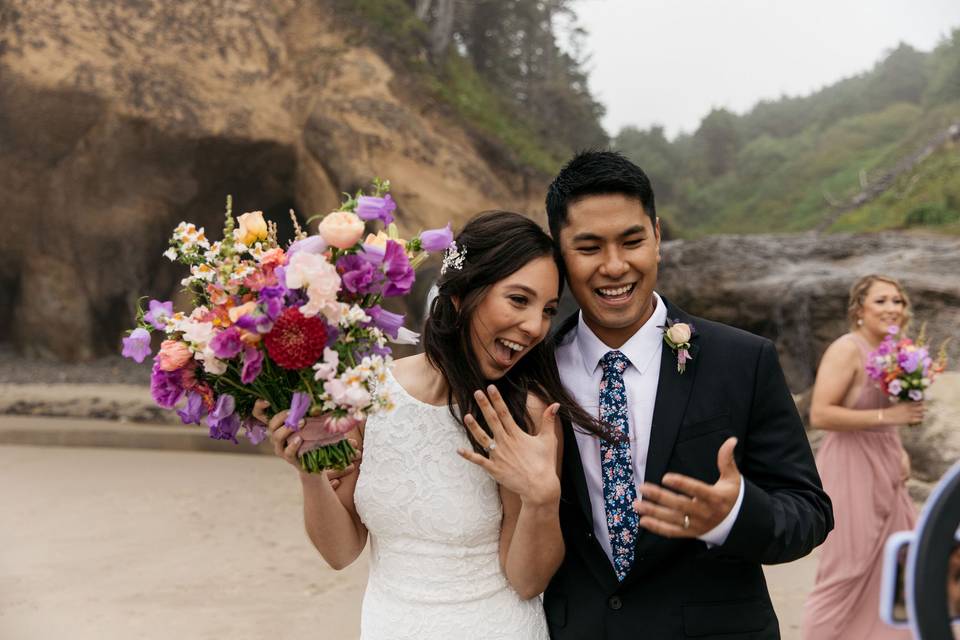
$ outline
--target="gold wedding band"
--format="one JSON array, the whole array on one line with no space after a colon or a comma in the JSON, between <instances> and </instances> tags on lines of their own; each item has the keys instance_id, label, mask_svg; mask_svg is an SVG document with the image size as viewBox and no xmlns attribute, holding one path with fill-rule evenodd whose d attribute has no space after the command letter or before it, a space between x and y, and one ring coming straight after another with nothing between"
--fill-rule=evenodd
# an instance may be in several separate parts
<instances>
[{"instance_id":1,"label":"gold wedding band","mask_svg":"<svg viewBox=\"0 0 960 640\"><path fill-rule=\"evenodd\" d=\"M684 513L683 522L683 529L689 529L690 525L690 519L689 515L685 514Z\"/></svg>"}]
</instances>

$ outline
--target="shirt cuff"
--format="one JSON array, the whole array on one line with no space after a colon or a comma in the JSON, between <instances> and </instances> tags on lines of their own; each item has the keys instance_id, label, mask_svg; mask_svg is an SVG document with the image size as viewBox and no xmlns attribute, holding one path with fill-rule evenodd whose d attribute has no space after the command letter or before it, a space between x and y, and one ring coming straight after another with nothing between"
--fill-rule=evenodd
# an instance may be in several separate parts
<instances>
[{"instance_id":1,"label":"shirt cuff","mask_svg":"<svg viewBox=\"0 0 960 640\"><path fill-rule=\"evenodd\" d=\"M710 548L723 545L732 529L741 508L745 492L745 483L743 478L741 477L739 493L736 503L724 519L714 528L698 537L698 539L706 543L707 547Z\"/></svg>"}]
</instances>

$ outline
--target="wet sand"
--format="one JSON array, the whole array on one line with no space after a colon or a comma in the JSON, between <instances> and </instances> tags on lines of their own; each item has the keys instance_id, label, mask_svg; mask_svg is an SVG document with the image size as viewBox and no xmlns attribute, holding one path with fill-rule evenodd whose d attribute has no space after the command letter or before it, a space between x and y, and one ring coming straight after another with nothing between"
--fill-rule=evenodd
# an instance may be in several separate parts
<instances>
[{"instance_id":1,"label":"wet sand","mask_svg":"<svg viewBox=\"0 0 960 640\"><path fill-rule=\"evenodd\" d=\"M359 633L359 612L366 573L366 556L342 572L331 571L320 559L303 533L299 484L294 471L283 462L268 456L113 449L43 447L0 445L0 505L4 514L0 528L0 638L40 640L70 638L74 640L152 639L354 639ZM797 639L800 608L813 579L816 560L809 558L791 564L768 568L767 575L785 640Z\"/></svg>"}]
</instances>

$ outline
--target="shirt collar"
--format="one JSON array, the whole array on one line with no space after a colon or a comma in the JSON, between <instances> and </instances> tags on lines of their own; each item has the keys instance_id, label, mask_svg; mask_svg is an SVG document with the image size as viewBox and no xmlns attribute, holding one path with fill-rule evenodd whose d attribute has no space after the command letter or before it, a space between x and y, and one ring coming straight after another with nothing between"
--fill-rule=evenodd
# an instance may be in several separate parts
<instances>
[{"instance_id":1,"label":"shirt collar","mask_svg":"<svg viewBox=\"0 0 960 640\"><path fill-rule=\"evenodd\" d=\"M667 313L665 304L657 293L653 292L656 306L651 316L618 350L628 358L632 366L642 374L646 371L654 356L662 347L662 327L666 323ZM596 336L586 324L581 310L578 320L576 339L583 365L588 375L593 375L603 356L612 349Z\"/></svg>"}]
</instances>

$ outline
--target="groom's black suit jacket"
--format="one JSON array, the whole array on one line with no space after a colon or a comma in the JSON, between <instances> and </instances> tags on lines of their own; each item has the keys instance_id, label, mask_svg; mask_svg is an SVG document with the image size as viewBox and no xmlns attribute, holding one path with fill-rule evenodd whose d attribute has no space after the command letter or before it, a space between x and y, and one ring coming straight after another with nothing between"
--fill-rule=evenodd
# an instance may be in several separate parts
<instances>
[{"instance_id":1,"label":"groom's black suit jacket","mask_svg":"<svg viewBox=\"0 0 960 640\"><path fill-rule=\"evenodd\" d=\"M746 487L741 509L724 545L710 549L700 540L670 539L639 529L632 572L619 584L610 562L595 537L590 504L579 452L571 425L565 423L560 518L566 549L565 559L546 590L544 604L553 640L716 638L726 640L779 638L779 630L760 564L788 562L804 556L823 541L834 525L830 500L823 491L806 435L783 375L774 346L769 340L714 322L692 317L665 300L669 319L693 324L692 356L683 374L677 372L676 354L664 343L644 480L659 484L667 471L685 474L712 484L718 479L717 451L728 436L738 437L735 459ZM577 324L576 313L565 321L554 338L559 344Z\"/></svg>"}]
</instances>

